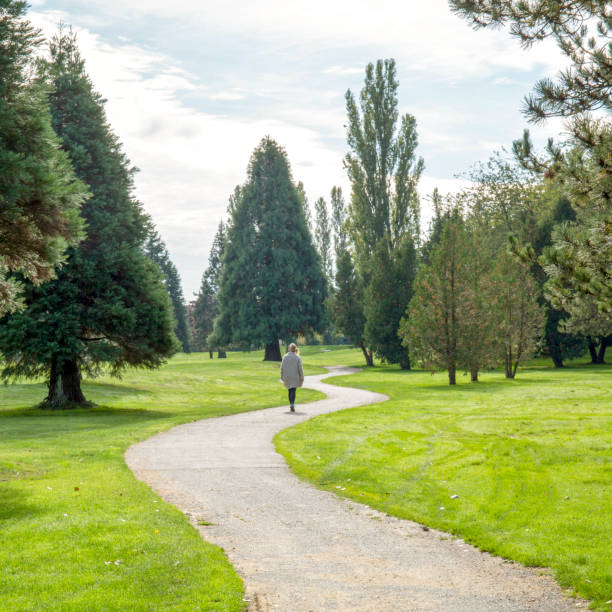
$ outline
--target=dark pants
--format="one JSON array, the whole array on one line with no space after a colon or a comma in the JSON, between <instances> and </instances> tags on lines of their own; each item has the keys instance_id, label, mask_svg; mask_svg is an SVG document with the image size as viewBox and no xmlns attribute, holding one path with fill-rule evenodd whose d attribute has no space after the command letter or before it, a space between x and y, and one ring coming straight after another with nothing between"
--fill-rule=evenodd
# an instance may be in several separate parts
<instances>
[{"instance_id":1,"label":"dark pants","mask_svg":"<svg viewBox=\"0 0 612 612\"><path fill-rule=\"evenodd\" d=\"M296 388L291 388L289 389L288 390L288 396L290 405L292 405L292 407L295 403L296 393Z\"/></svg>"}]
</instances>

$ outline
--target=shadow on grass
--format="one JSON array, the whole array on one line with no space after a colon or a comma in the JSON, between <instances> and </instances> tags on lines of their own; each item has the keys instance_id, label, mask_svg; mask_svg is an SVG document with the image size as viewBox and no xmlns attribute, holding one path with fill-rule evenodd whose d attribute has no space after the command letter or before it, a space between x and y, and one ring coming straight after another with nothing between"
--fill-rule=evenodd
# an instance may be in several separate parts
<instances>
[{"instance_id":1,"label":"shadow on grass","mask_svg":"<svg viewBox=\"0 0 612 612\"><path fill-rule=\"evenodd\" d=\"M2 521L13 520L23 518L29 518L41 514L42 510L39 506L28 503L26 494L22 491L17 490L0 482L0 524Z\"/></svg>"}]
</instances>

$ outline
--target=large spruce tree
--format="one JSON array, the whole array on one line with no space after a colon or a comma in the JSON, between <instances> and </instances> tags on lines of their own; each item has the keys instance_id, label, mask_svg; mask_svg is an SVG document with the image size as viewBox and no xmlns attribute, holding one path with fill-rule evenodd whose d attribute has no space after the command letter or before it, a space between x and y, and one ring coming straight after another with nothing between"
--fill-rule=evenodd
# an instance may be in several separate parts
<instances>
[{"instance_id":1,"label":"large spruce tree","mask_svg":"<svg viewBox=\"0 0 612 612\"><path fill-rule=\"evenodd\" d=\"M77 243L81 236L82 220L79 216L79 208L87 196L87 187L76 179L72 165L66 153L61 151L59 140L53 131L45 88L30 77L33 53L43 41L39 34L24 18L27 4L11 0L0 1L0 316L21 306L19 281L16 272L36 284L53 277L55 265L60 262L68 245Z\"/></svg>"},{"instance_id":2,"label":"large spruce tree","mask_svg":"<svg viewBox=\"0 0 612 612\"><path fill-rule=\"evenodd\" d=\"M292 179L286 152L271 138L266 137L255 150L249 164L247 181L241 190L239 199L233 211L224 258L218 294L219 313L213 334L215 344L221 345L232 344L248 348L265 345L265 360L280 360L279 339L319 329L324 322L326 283L307 224L302 203Z\"/></svg>"},{"instance_id":3,"label":"large spruce tree","mask_svg":"<svg viewBox=\"0 0 612 612\"><path fill-rule=\"evenodd\" d=\"M48 406L60 406L86 402L81 387L81 372L96 374L105 363L113 374L128 366L157 367L176 349L170 300L162 282L161 271L143 252L149 221L132 195L132 172L118 140L107 123L101 97L94 91L78 52L74 35L61 31L50 43L51 60L40 62L41 79L53 89L50 99L54 127L73 161L77 175L89 185L93 196L81 209L86 222L87 238L76 248L70 249L68 261L58 273L57 279L38 288L30 285L26 289L26 309L21 313L8 317L0 327L0 348L5 358L2 376L6 378L18 376L45 376L49 379Z\"/></svg>"},{"instance_id":4,"label":"large spruce tree","mask_svg":"<svg viewBox=\"0 0 612 612\"><path fill-rule=\"evenodd\" d=\"M170 258L167 247L156 230L152 226L149 235L145 245L145 252L150 259L159 267L163 275L165 285L172 303L175 322L174 332L181 344L183 352L187 353L191 352L189 332L187 317L187 311L180 276L176 267Z\"/></svg>"}]
</instances>

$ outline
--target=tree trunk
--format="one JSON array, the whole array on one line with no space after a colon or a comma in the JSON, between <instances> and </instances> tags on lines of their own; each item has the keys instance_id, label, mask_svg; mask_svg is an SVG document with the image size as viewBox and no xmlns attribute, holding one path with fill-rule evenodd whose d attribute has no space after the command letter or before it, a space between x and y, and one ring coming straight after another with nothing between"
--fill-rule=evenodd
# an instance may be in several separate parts
<instances>
[{"instance_id":1,"label":"tree trunk","mask_svg":"<svg viewBox=\"0 0 612 612\"><path fill-rule=\"evenodd\" d=\"M43 407L54 409L59 409L73 406L74 404L89 405L81 389L81 379L80 368L75 360L64 361L60 365L54 356L51 362L49 382L48 383L48 394L43 403Z\"/></svg>"},{"instance_id":2,"label":"tree trunk","mask_svg":"<svg viewBox=\"0 0 612 612\"><path fill-rule=\"evenodd\" d=\"M556 354L551 354L551 357L553 361L555 369L556 368L562 368L564 367L562 358L560 357Z\"/></svg>"},{"instance_id":3,"label":"tree trunk","mask_svg":"<svg viewBox=\"0 0 612 612\"><path fill-rule=\"evenodd\" d=\"M404 370L409 370L411 369L411 365L409 356L405 356L400 358L399 364L401 369Z\"/></svg>"},{"instance_id":4,"label":"tree trunk","mask_svg":"<svg viewBox=\"0 0 612 612\"><path fill-rule=\"evenodd\" d=\"M477 365L473 365L470 369L471 378L471 382L478 382L478 367Z\"/></svg>"},{"instance_id":5,"label":"tree trunk","mask_svg":"<svg viewBox=\"0 0 612 612\"><path fill-rule=\"evenodd\" d=\"M212 359L213 359L214 355L214 351L209 349L209 358Z\"/></svg>"},{"instance_id":6,"label":"tree trunk","mask_svg":"<svg viewBox=\"0 0 612 612\"><path fill-rule=\"evenodd\" d=\"M265 345L265 352L264 361L278 361L278 362L282 361L280 350L280 346L277 340L274 342Z\"/></svg>"},{"instance_id":7,"label":"tree trunk","mask_svg":"<svg viewBox=\"0 0 612 612\"><path fill-rule=\"evenodd\" d=\"M218 352L218 357L219 359L223 359L227 357L226 352L225 350L219 349Z\"/></svg>"},{"instance_id":8,"label":"tree trunk","mask_svg":"<svg viewBox=\"0 0 612 612\"><path fill-rule=\"evenodd\" d=\"M511 378L515 379L516 372L519 364L519 360L517 359L515 362L513 367L512 370Z\"/></svg>"},{"instance_id":9,"label":"tree trunk","mask_svg":"<svg viewBox=\"0 0 612 612\"><path fill-rule=\"evenodd\" d=\"M59 405L62 401L61 378L56 358L52 357L49 380L48 383L48 394L43 403L48 406L51 407Z\"/></svg>"},{"instance_id":10,"label":"tree trunk","mask_svg":"<svg viewBox=\"0 0 612 612\"><path fill-rule=\"evenodd\" d=\"M454 365L450 365L448 368L449 385L456 385L456 368Z\"/></svg>"},{"instance_id":11,"label":"tree trunk","mask_svg":"<svg viewBox=\"0 0 612 612\"><path fill-rule=\"evenodd\" d=\"M597 364L604 364L605 362L605 355L606 349L608 345L608 337L604 337L601 341L597 355Z\"/></svg>"},{"instance_id":12,"label":"tree trunk","mask_svg":"<svg viewBox=\"0 0 612 612\"><path fill-rule=\"evenodd\" d=\"M65 401L71 403L79 403L77 404L87 403L81 389L81 375L80 368L75 360L65 361L63 365L61 377L62 381L62 390Z\"/></svg>"},{"instance_id":13,"label":"tree trunk","mask_svg":"<svg viewBox=\"0 0 612 612\"><path fill-rule=\"evenodd\" d=\"M372 352L367 350L366 347L362 344L360 344L360 347L363 353L366 362L366 366L373 366L373 359Z\"/></svg>"},{"instance_id":14,"label":"tree trunk","mask_svg":"<svg viewBox=\"0 0 612 612\"><path fill-rule=\"evenodd\" d=\"M591 338L589 338L588 341L588 347L591 359L591 364L597 364L597 359L598 357L596 349L595 344Z\"/></svg>"}]
</instances>

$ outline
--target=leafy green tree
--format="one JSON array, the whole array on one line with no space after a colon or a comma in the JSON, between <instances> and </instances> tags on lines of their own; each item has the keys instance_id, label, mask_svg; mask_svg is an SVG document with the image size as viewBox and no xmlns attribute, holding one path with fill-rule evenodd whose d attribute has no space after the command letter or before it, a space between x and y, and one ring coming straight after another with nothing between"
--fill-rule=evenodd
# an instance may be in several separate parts
<instances>
[{"instance_id":1,"label":"leafy green tree","mask_svg":"<svg viewBox=\"0 0 612 612\"><path fill-rule=\"evenodd\" d=\"M77 243L82 237L82 220L79 216L79 208L89 195L86 186L76 178L73 167L66 153L61 151L59 141L52 128L46 89L30 77L33 55L43 41L40 35L25 19L26 3L12 0L0 1L0 316L24 306L20 297L20 282L16 272L36 285L53 277L56 265L63 261L66 248Z\"/></svg>"},{"instance_id":2,"label":"leafy green tree","mask_svg":"<svg viewBox=\"0 0 612 612\"><path fill-rule=\"evenodd\" d=\"M418 143L415 118L409 114L402 115L398 129L398 108L396 68L394 59L390 59L367 65L364 87L361 92L359 109L351 90L346 92L346 105L348 116L347 139L350 150L344 160L352 188L350 211L350 226L359 261L366 265L370 262L370 257L380 240L385 238L392 249L408 234L418 241L420 215L417 185L424 166L422 158L416 158L415 153Z\"/></svg>"},{"instance_id":3,"label":"leafy green tree","mask_svg":"<svg viewBox=\"0 0 612 612\"><path fill-rule=\"evenodd\" d=\"M346 94L346 105L348 117L347 138L350 151L345 158L345 165L351 182L352 192L348 223L360 276L364 283L365 340L383 360L407 367L409 362L407 353L398 341L397 330L413 288L401 284L407 279L410 283L414 277L414 267L410 270L402 270L398 267L385 268L381 261L392 262L406 255L405 246L419 241L419 218L420 214L417 184L424 166L423 160L415 155L418 142L415 118L406 113L399 119L395 60L389 59L368 65L358 105L350 89ZM382 286L394 289L393 293L381 292ZM397 301L407 296L407 301L401 304ZM395 281L390 277L391 273L398 274ZM392 326L395 332L387 333Z\"/></svg>"},{"instance_id":4,"label":"leafy green tree","mask_svg":"<svg viewBox=\"0 0 612 612\"><path fill-rule=\"evenodd\" d=\"M170 258L167 248L157 231L151 226L150 232L145 245L144 250L146 254L160 269L164 279L164 283L168 292L173 308L174 317L176 322L174 329L175 334L181 344L183 352L187 353L191 352L190 343L189 330L187 318L187 311L180 276L176 267Z\"/></svg>"},{"instance_id":5,"label":"leafy green tree","mask_svg":"<svg viewBox=\"0 0 612 612\"><path fill-rule=\"evenodd\" d=\"M286 152L274 141L267 136L254 151L249 165L247 181L241 190L241 196L232 216L221 274L218 296L219 311L212 338L216 344L249 347L265 345L265 360L281 360L279 339L313 330L319 331L324 323L325 313L326 284L306 221L303 206L292 179Z\"/></svg>"},{"instance_id":6,"label":"leafy green tree","mask_svg":"<svg viewBox=\"0 0 612 612\"><path fill-rule=\"evenodd\" d=\"M356 270L353 257L349 249L350 239L347 228L346 207L341 187L333 187L331 191L332 221L334 250L335 270L333 288L330 303L331 318L335 326L348 340L352 344L361 348L367 366L373 366L373 354L371 349L367 348L364 339L365 317L363 311L364 295L363 284Z\"/></svg>"},{"instance_id":7,"label":"leafy green tree","mask_svg":"<svg viewBox=\"0 0 612 612\"><path fill-rule=\"evenodd\" d=\"M50 61L40 61L41 79L50 85L53 92L50 97L53 125L73 161L77 176L87 181L93 197L81 208L87 226L87 237L78 247L70 250L67 262L58 272L57 279L38 287L28 285L25 292L26 309L5 319L0 327L0 349L5 357L2 378L45 376L49 379L47 403L50 407L85 403L81 387L82 371L94 376L105 365L115 375L128 366L157 367L177 349L171 305L158 268L143 252L149 225L140 205L132 196L132 172L118 140L107 124L101 97L94 91L78 52L74 36L61 31L50 43Z\"/></svg>"},{"instance_id":8,"label":"leafy green tree","mask_svg":"<svg viewBox=\"0 0 612 612\"><path fill-rule=\"evenodd\" d=\"M364 339L365 321L363 310L363 286L354 265L351 254L347 248L343 248L337 253L336 260L335 289L331 306L332 319L337 329L346 336L349 342L362 350L367 366L374 366L372 350L367 347Z\"/></svg>"},{"instance_id":9,"label":"leafy green tree","mask_svg":"<svg viewBox=\"0 0 612 612\"><path fill-rule=\"evenodd\" d=\"M495 314L501 337L500 349L507 378L514 378L519 364L532 357L536 350L543 331L545 320L543 308L538 302L539 290L537 283L525 265L517 265L516 259L503 250L498 256L496 268L496 293L498 297L495 309Z\"/></svg>"},{"instance_id":10,"label":"leafy green tree","mask_svg":"<svg viewBox=\"0 0 612 612\"><path fill-rule=\"evenodd\" d=\"M410 369L410 360L409 353L398 334L398 327L412 296L414 279L416 274L416 250L411 237L407 236L391 252L384 241L380 242L374 254L376 265L372 270L369 284L367 288L364 311L365 321L364 335L366 343L383 362L399 364L402 369Z\"/></svg>"}]
</instances>

